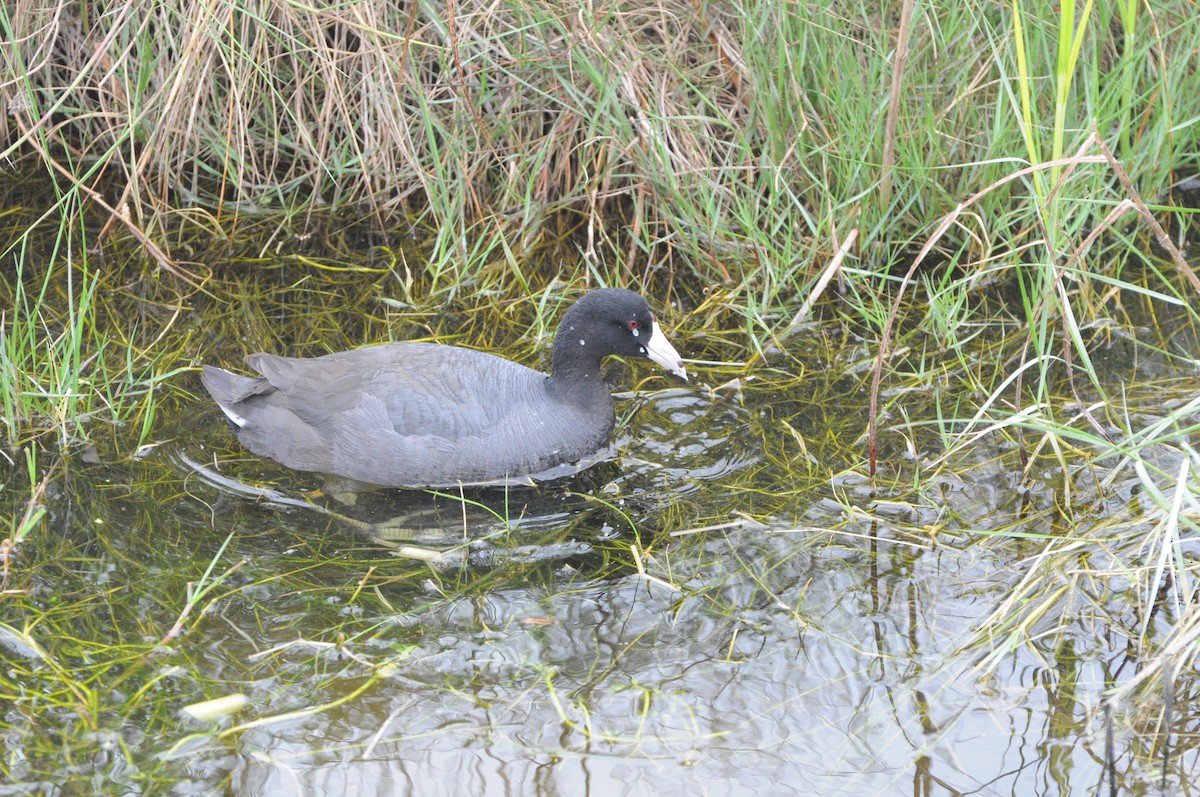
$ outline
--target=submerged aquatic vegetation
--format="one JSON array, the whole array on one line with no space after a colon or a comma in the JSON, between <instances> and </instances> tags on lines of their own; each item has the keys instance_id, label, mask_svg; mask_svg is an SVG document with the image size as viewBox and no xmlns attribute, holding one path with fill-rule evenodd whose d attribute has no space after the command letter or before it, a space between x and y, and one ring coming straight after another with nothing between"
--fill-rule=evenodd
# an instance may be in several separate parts
<instances>
[{"instance_id":1,"label":"submerged aquatic vegetation","mask_svg":"<svg viewBox=\"0 0 1200 797\"><path fill-rule=\"evenodd\" d=\"M1196 422L1179 353L1197 333L1188 311L1130 283L1143 307L1126 306L1136 339L1111 326L1085 329L1107 396L1122 395L1127 417L1104 412L1086 380L1059 379L1045 404L1005 412L1013 375L996 362L1018 362L1026 332L1013 318L985 322L950 348L930 333L908 329L888 360L880 467L873 481L866 472L864 415L875 346L829 318L806 322L769 362L747 369L734 361L750 349L743 336L691 310L708 339L669 317L683 348L700 361L701 384L681 388L652 375L623 407L616 463L540 492L367 495L351 508L302 492L317 482L245 455L189 375L165 383L147 456L121 457L127 445L96 439L101 465L49 470L55 452L40 451L38 469L8 484L13 524L29 505L45 509L14 554L4 590L6 644L26 662L4 675L7 695L39 682L47 700L20 705L71 737L73 755L97 756L119 738L122 767L111 783L224 782L232 743L253 750L287 747L250 768L280 772L308 754L349 766L371 751L466 749L482 734L524 761L523 744L578 757L596 743L631 761L694 755L701 770L719 778L721 751L749 744L773 715L797 730L776 756L797 765L797 741L819 738L802 716L827 717L832 695L862 689L861 674L877 667L900 693L959 674L929 694L931 714L972 703L972 683L1011 685L1008 671L1017 661L1069 675L1071 656L1100 656L1112 666L1111 687L1130 685L1118 658L1184 650L1166 618L1187 616L1188 547L1181 549L1181 587L1168 608L1154 597L1154 568L1186 522L1195 468L1161 506L1179 505L1175 530L1158 503L1139 502L1138 467L1150 478L1183 472L1169 456ZM181 335L203 360L231 364L248 350L311 352L394 336L458 340L536 364L536 330L549 327L572 293L530 268L523 298L503 264L489 273L495 293L462 293L447 314L413 282L412 303L381 301L372 285L399 296L401 275L375 269L313 271L283 259L255 270L217 269ZM65 777L54 748L19 711L4 720L6 747L30 752L3 773L20 784ZM178 716L177 710L214 700L241 709L230 716ZM950 746L980 728L962 720L929 737ZM236 493L204 471L286 495ZM1076 392L1122 450L1112 449L1077 406ZM1130 779L1142 777L1132 748L1117 749ZM1115 704L1123 728L1144 700ZM1142 549L1159 519L1166 548ZM35 480L49 472L51 493L34 496ZM882 649L872 655L863 635L874 626ZM347 308L362 309L355 325L340 325ZM1155 694L1150 675L1140 675L1140 695ZM1101 699L1089 685L1080 713Z\"/></svg>"}]
</instances>

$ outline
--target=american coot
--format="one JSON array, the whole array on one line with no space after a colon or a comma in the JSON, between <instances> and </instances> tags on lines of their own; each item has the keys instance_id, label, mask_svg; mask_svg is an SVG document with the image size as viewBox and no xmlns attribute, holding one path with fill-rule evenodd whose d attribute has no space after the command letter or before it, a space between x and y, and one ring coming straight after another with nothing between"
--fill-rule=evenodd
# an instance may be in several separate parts
<instances>
[{"instance_id":1,"label":"american coot","mask_svg":"<svg viewBox=\"0 0 1200 797\"><path fill-rule=\"evenodd\" d=\"M262 377L245 377L206 364L201 379L245 448L295 469L329 474L377 485L415 487L518 482L581 460L607 445L614 425L613 401L600 376L601 361L608 355L644 356L686 380L685 367L642 297L625 289L591 290L566 312L555 335L550 376L494 355L451 345L410 342L384 344L304 359L255 352L245 362Z\"/></svg>"}]
</instances>

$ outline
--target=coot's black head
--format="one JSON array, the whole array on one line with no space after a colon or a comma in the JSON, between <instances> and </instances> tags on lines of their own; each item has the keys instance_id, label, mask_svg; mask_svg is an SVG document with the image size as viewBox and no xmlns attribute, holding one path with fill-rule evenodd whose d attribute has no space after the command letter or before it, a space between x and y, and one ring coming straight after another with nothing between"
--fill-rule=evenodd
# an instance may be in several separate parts
<instances>
[{"instance_id":1,"label":"coot's black head","mask_svg":"<svg viewBox=\"0 0 1200 797\"><path fill-rule=\"evenodd\" d=\"M644 299L636 293L625 289L605 288L589 292L567 311L558 328L553 349L552 376L557 380L599 380L599 362L608 355L645 357L686 380L687 376L680 356L659 328L654 315Z\"/></svg>"}]
</instances>

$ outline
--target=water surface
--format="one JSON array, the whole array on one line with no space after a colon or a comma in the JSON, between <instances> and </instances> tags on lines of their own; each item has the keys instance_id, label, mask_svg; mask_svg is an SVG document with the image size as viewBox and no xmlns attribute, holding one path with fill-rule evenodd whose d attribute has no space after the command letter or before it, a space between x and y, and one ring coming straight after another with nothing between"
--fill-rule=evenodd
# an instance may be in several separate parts
<instances>
[{"instance_id":1,"label":"water surface","mask_svg":"<svg viewBox=\"0 0 1200 797\"><path fill-rule=\"evenodd\" d=\"M7 767L16 777L0 793L554 795L604 794L1079 795L1095 793L1111 757L1121 793L1159 793L1158 760L1128 720L1138 707L1119 706L1122 721L1108 724L1099 708L1106 689L1137 672L1128 644L1136 595L1106 581L1110 593L1077 600L1096 584L1079 573L1103 567L1104 548L1082 544L1099 525L1126 518L1131 536L1145 531L1136 482L1100 483L1109 466L1081 456L1023 475L1017 447L988 435L946 464L935 418L953 398L937 387L893 394L878 479L864 473L869 349L852 343L830 352L823 337L802 333L783 356L739 386L713 391L746 371L710 365L684 386L642 364L612 364L609 379L622 388L620 427L607 461L575 477L528 489L474 489L455 496L389 489L360 496L352 506L318 492L322 482L245 453L204 396L194 373L181 375L155 421L152 445L136 458L118 457L98 434L97 465L73 461L44 497L49 519L14 559L0 647L24 689L56 694L33 714L29 695L3 709ZM1079 610L1070 623L1026 614L1004 603L1048 550L1079 563L1061 570L1062 600ZM1188 793L1197 754L1182 735L1170 757L1167 793ZM246 699L237 714L198 720L181 711L194 703L232 695ZM1188 387L1129 396L1130 413L1151 418ZM979 632L997 611L1011 615L1022 631L981 645ZM28 488L14 469L2 494L11 515L24 504ZM64 669L89 687L75 698L50 688ZM1113 382L1147 363L1113 356ZM229 342L197 355L231 365ZM1173 618L1164 610L1150 634L1169 634ZM225 578L188 608L189 597L223 574ZM1176 719L1186 728L1190 709L1181 694Z\"/></svg>"}]
</instances>

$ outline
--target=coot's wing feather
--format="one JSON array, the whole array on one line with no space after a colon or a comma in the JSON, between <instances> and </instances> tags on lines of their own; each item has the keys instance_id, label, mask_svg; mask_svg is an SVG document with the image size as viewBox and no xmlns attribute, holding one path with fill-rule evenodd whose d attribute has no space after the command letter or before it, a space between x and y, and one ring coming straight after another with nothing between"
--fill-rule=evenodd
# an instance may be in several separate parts
<instances>
[{"instance_id":1,"label":"coot's wing feather","mask_svg":"<svg viewBox=\"0 0 1200 797\"><path fill-rule=\"evenodd\" d=\"M457 347L423 345L414 351L401 353L405 362L403 368L383 368L374 373L363 385L363 392L379 397L385 402L392 427L400 435L442 435L455 438L487 435L501 425L513 410L544 403L544 375L524 366L491 354Z\"/></svg>"},{"instance_id":2,"label":"coot's wing feather","mask_svg":"<svg viewBox=\"0 0 1200 797\"><path fill-rule=\"evenodd\" d=\"M419 343L395 343L342 352L311 359L297 359L265 354L253 355L246 361L278 390L270 400L283 405L310 426L332 430L335 423L348 432L354 428L343 415L359 408L366 396L382 402L391 430L401 436L459 437L484 434L502 420L512 405L535 401L544 375L523 366L487 353L457 347ZM377 427L360 414L353 419L365 432Z\"/></svg>"},{"instance_id":3,"label":"coot's wing feather","mask_svg":"<svg viewBox=\"0 0 1200 797\"><path fill-rule=\"evenodd\" d=\"M404 486L446 486L458 483L485 483L541 472L564 463L576 461L606 444L611 428L611 414L598 420L580 408L542 403L516 402L495 410L493 423L481 426L460 415L455 407L444 407L436 422L420 431L400 433L386 427L390 419L384 403L371 393L363 393L360 406L339 416L327 429L333 471L365 482L377 481Z\"/></svg>"}]
</instances>

